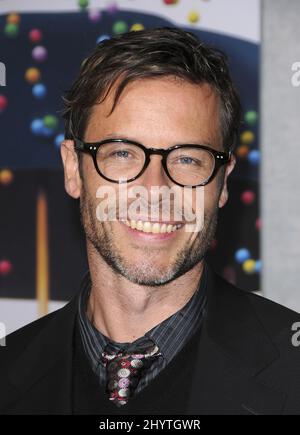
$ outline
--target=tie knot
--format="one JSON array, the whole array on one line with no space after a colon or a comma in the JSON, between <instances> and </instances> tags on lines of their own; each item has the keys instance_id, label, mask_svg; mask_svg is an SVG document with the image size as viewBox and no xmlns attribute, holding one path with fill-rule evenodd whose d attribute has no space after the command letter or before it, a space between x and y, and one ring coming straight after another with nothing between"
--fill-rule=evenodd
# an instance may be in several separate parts
<instances>
[{"instance_id":1,"label":"tie knot","mask_svg":"<svg viewBox=\"0 0 300 435\"><path fill-rule=\"evenodd\" d=\"M159 350L158 346L154 343L152 339L146 336L144 336L132 343L125 343L121 345L110 341L106 346L104 351L102 354L102 358L103 362L107 361L111 361L117 357L121 357L126 358L133 356L138 359L149 358L152 356L157 355Z\"/></svg>"},{"instance_id":2,"label":"tie knot","mask_svg":"<svg viewBox=\"0 0 300 435\"><path fill-rule=\"evenodd\" d=\"M130 359L141 359L141 360L150 358L154 356L159 356L161 354L157 345L152 342L152 344L145 346L141 347L134 347L136 348L131 347L123 348L117 351L108 344L105 349L105 350L102 354L102 360L105 364L117 358L121 358L125 360Z\"/></svg>"}]
</instances>

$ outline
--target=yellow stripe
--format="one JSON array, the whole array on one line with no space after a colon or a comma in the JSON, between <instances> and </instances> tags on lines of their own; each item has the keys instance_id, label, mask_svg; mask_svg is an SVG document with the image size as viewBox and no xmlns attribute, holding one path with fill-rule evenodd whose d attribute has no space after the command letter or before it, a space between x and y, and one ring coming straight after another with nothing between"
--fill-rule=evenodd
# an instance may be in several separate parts
<instances>
[{"instance_id":1,"label":"yellow stripe","mask_svg":"<svg viewBox=\"0 0 300 435\"><path fill-rule=\"evenodd\" d=\"M38 304L38 312L39 316L45 316L48 312L49 290L49 268L48 245L48 229L47 206L46 194L43 191L39 191L37 196L36 233L36 296Z\"/></svg>"}]
</instances>

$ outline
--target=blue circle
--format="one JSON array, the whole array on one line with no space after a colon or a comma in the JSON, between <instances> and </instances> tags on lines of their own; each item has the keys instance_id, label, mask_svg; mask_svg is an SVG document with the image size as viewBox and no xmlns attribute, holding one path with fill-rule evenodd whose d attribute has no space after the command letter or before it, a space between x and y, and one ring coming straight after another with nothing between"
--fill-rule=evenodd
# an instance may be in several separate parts
<instances>
[{"instance_id":1,"label":"blue circle","mask_svg":"<svg viewBox=\"0 0 300 435\"><path fill-rule=\"evenodd\" d=\"M59 134L55 137L54 142L55 146L58 148L60 148L61 143L64 139L64 134Z\"/></svg>"},{"instance_id":2,"label":"blue circle","mask_svg":"<svg viewBox=\"0 0 300 435\"><path fill-rule=\"evenodd\" d=\"M47 90L44 84L38 83L33 86L32 91L33 96L39 99L45 97L47 93Z\"/></svg>"},{"instance_id":3,"label":"blue circle","mask_svg":"<svg viewBox=\"0 0 300 435\"><path fill-rule=\"evenodd\" d=\"M42 134L42 130L44 126L43 123L44 122L40 119L36 119L32 121L30 127L33 134L38 135Z\"/></svg>"},{"instance_id":4,"label":"blue circle","mask_svg":"<svg viewBox=\"0 0 300 435\"><path fill-rule=\"evenodd\" d=\"M235 254L235 258L237 262L241 264L245 261L250 258L250 254L249 250L245 248L240 248L242 249L237 250Z\"/></svg>"},{"instance_id":5,"label":"blue circle","mask_svg":"<svg viewBox=\"0 0 300 435\"><path fill-rule=\"evenodd\" d=\"M96 43L98 44L105 40L110 39L110 36L106 34L102 34L104 35L101 35L97 38Z\"/></svg>"},{"instance_id":6,"label":"blue circle","mask_svg":"<svg viewBox=\"0 0 300 435\"><path fill-rule=\"evenodd\" d=\"M248 159L250 163L255 165L259 163L260 159L260 151L255 149L256 150L251 150L248 155Z\"/></svg>"}]
</instances>

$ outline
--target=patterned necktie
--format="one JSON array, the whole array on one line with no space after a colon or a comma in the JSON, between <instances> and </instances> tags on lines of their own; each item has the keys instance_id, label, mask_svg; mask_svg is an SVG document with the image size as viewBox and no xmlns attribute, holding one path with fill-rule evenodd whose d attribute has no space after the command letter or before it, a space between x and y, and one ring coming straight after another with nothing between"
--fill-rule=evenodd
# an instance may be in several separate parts
<instances>
[{"instance_id":1,"label":"patterned necktie","mask_svg":"<svg viewBox=\"0 0 300 435\"><path fill-rule=\"evenodd\" d=\"M151 339L147 339L143 344L138 347L134 347L131 351L132 346L128 347L127 351L123 350L116 353L111 351L109 343L102 354L102 360L106 368L107 379L106 386L106 391L109 396L109 400L119 407L126 404L131 396L132 396L145 370L149 369L155 358L161 355L158 348Z\"/></svg>"}]
</instances>

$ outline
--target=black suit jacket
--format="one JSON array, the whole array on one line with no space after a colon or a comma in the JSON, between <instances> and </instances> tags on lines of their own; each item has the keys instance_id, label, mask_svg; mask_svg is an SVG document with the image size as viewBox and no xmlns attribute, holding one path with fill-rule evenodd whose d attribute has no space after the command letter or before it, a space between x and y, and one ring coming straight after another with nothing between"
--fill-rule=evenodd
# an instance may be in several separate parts
<instances>
[{"instance_id":1,"label":"black suit jacket","mask_svg":"<svg viewBox=\"0 0 300 435\"><path fill-rule=\"evenodd\" d=\"M197 369L188 400L188 414L300 414L300 347L294 347L291 340L293 333L292 324L300 321L299 314L257 295L243 291L230 284L209 269L208 278L208 296L207 315L204 322L199 345L201 350L195 353ZM5 347L0 348L0 414L71 414L72 358L72 340L78 305L79 292L65 307L32 323L8 336Z\"/></svg>"}]
</instances>

